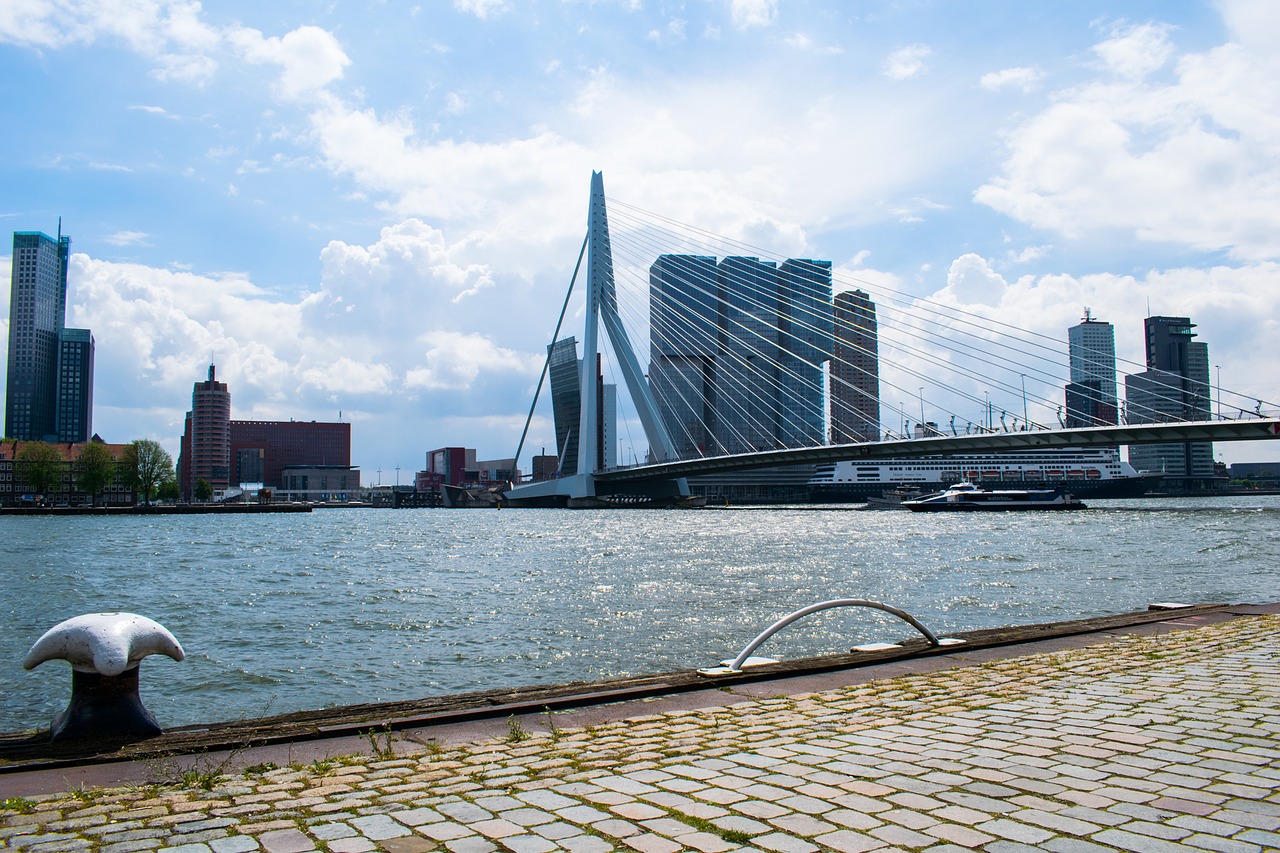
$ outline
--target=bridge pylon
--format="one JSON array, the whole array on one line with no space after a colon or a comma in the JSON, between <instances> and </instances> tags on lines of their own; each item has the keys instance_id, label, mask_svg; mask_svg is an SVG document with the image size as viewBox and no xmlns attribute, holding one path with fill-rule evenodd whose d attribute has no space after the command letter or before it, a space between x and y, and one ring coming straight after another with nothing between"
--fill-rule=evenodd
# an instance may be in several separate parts
<instances>
[{"instance_id":1,"label":"bridge pylon","mask_svg":"<svg viewBox=\"0 0 1280 853\"><path fill-rule=\"evenodd\" d=\"M597 489L596 471L601 435L596 372L600 324L604 326L629 394L642 424L654 461L675 461L674 447L619 314L602 173L593 171L588 219L587 262L588 277L586 313L579 381L581 401L578 448L577 473L562 478L516 485L506 492L505 498L512 505L589 506L615 495L620 505L681 500L690 494L686 478L655 479L606 486L603 493Z\"/></svg>"}]
</instances>

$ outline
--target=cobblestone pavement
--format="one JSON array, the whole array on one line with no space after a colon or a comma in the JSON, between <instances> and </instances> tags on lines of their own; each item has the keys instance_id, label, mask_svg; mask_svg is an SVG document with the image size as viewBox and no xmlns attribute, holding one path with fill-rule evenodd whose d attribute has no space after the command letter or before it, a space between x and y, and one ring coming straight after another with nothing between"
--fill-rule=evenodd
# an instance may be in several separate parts
<instances>
[{"instance_id":1,"label":"cobblestone pavement","mask_svg":"<svg viewBox=\"0 0 1280 853\"><path fill-rule=\"evenodd\" d=\"M508 738L455 747L370 735L371 754L287 767L258 766L230 776L209 765L166 780L159 766L155 785L4 800L0 810L0 847L28 851L165 851L169 853L448 852L575 853L760 850L775 853L891 851L1031 851L1256 851L1280 849L1280 680L1276 679L1279 617L1267 615L1157 636L1131 636L1077 650L1019 657L816 693L737 702L719 708L667 713L599 726L532 734L513 718Z\"/></svg>"}]
</instances>

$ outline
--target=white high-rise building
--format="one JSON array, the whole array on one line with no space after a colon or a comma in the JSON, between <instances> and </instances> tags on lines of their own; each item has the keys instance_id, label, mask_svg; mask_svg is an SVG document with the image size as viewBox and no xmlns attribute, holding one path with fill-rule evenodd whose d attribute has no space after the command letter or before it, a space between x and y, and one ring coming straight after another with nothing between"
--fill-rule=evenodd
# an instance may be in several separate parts
<instances>
[{"instance_id":1,"label":"white high-rise building","mask_svg":"<svg viewBox=\"0 0 1280 853\"><path fill-rule=\"evenodd\" d=\"M1066 426L1071 427L1085 427L1117 424L1118 416L1114 327L1110 323L1094 320L1088 307L1080 323L1068 330L1070 383L1066 388Z\"/></svg>"}]
</instances>

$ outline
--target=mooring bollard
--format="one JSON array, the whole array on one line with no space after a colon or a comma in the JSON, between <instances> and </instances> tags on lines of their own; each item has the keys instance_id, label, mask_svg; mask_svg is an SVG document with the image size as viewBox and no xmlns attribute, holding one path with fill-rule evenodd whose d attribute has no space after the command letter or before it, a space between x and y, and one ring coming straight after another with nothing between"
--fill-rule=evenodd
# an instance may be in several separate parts
<instances>
[{"instance_id":1,"label":"mooring bollard","mask_svg":"<svg viewBox=\"0 0 1280 853\"><path fill-rule=\"evenodd\" d=\"M149 618L130 613L110 612L85 614L63 621L44 633L30 649L22 665L28 671L48 660L65 659L71 664L73 674L71 699L66 709L53 719L51 740L89 738L147 737L162 733L161 727L142 703L139 694L139 663L150 654L164 654L180 662L186 657L181 645L167 629Z\"/></svg>"}]
</instances>

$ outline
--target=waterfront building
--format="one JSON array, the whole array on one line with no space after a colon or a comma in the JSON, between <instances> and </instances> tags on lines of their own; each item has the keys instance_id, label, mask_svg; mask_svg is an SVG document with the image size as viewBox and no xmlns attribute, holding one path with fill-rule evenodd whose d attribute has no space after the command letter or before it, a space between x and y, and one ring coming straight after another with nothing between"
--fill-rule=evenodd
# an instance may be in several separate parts
<instances>
[{"instance_id":1,"label":"waterfront building","mask_svg":"<svg viewBox=\"0 0 1280 853\"><path fill-rule=\"evenodd\" d=\"M1153 423L1190 420L1208 420L1212 417L1209 378L1209 361L1207 344L1195 341L1194 324L1186 317L1156 317L1145 318L1146 361L1147 371L1126 376L1126 418L1129 423ZM1213 485L1215 474L1212 442L1187 442L1155 445L1134 445L1129 448L1129 461L1138 470L1164 473L1164 488L1208 489Z\"/></svg>"},{"instance_id":2,"label":"waterfront building","mask_svg":"<svg viewBox=\"0 0 1280 853\"><path fill-rule=\"evenodd\" d=\"M192 408L186 415L178 465L179 489L186 500L192 499L196 482L203 479L216 491L225 491L231 484L231 440L230 427L231 397L227 384L216 380L216 366L210 364L206 381L193 383Z\"/></svg>"},{"instance_id":3,"label":"waterfront building","mask_svg":"<svg viewBox=\"0 0 1280 853\"><path fill-rule=\"evenodd\" d=\"M578 457L578 433L581 423L581 402L582 360L577 357L577 345L574 336L557 341L549 347L549 360L548 371L550 379L560 476L567 476L577 473ZM604 384L600 357L597 353L596 371L598 419L597 469L617 466L617 388L615 384Z\"/></svg>"},{"instance_id":4,"label":"waterfront building","mask_svg":"<svg viewBox=\"0 0 1280 853\"><path fill-rule=\"evenodd\" d=\"M778 406L783 357L780 347L778 273L775 263L756 258L735 256L722 259L717 267L718 305L718 346L712 358L710 390L714 413L703 455L717 456L778 448L784 421L792 415Z\"/></svg>"},{"instance_id":5,"label":"waterfront building","mask_svg":"<svg viewBox=\"0 0 1280 853\"><path fill-rule=\"evenodd\" d=\"M576 473L578 457L578 434L581 412L580 370L575 337L569 337L554 342L549 348L549 362L548 369L551 389L558 456L560 460L559 470L563 477Z\"/></svg>"},{"instance_id":6,"label":"waterfront building","mask_svg":"<svg viewBox=\"0 0 1280 853\"><path fill-rule=\"evenodd\" d=\"M1085 308L1085 315L1081 322L1068 330L1068 345L1070 382L1065 389L1065 425L1069 428L1115 425L1118 419L1114 330L1112 324L1093 319L1089 308Z\"/></svg>"},{"instance_id":7,"label":"waterfront building","mask_svg":"<svg viewBox=\"0 0 1280 853\"><path fill-rule=\"evenodd\" d=\"M65 330L65 321L70 237L60 234L54 239L40 232L14 232L13 238L5 420L5 433L8 438L53 441L84 440L91 431L92 371L92 338L86 330ZM67 369L80 368L62 381L59 372L65 332L74 332L68 340L72 356ZM67 401L65 415L68 431L62 432L59 405L65 394ZM88 369L76 357L88 357ZM87 335L87 349L81 345Z\"/></svg>"},{"instance_id":8,"label":"waterfront building","mask_svg":"<svg viewBox=\"0 0 1280 853\"><path fill-rule=\"evenodd\" d=\"M833 346L833 317L830 262L792 258L779 265L753 257L731 256L718 261L707 256L663 255L650 268L650 386L678 456L719 455L824 443L825 437L824 363L830 359Z\"/></svg>"},{"instance_id":9,"label":"waterfront building","mask_svg":"<svg viewBox=\"0 0 1280 853\"><path fill-rule=\"evenodd\" d=\"M84 447L91 443L104 444L118 463L129 444L106 444L95 435L90 442L66 443L50 443L63 458L57 485L48 493L39 496L47 504L65 504L73 506L90 505L96 501L98 505L117 506L132 506L137 495L123 484L122 473L118 467L111 483L97 496L85 494L78 487L77 462ZM33 487L24 480L21 463L16 461L25 441L7 440L0 442L0 506L18 506L31 503L37 496Z\"/></svg>"},{"instance_id":10,"label":"waterfront building","mask_svg":"<svg viewBox=\"0 0 1280 853\"><path fill-rule=\"evenodd\" d=\"M461 486L468 482L468 471L476 470L476 450L462 447L447 447L429 451L426 455L426 470L415 479L415 487L419 491L439 491L439 487L444 485Z\"/></svg>"},{"instance_id":11,"label":"waterfront building","mask_svg":"<svg viewBox=\"0 0 1280 853\"><path fill-rule=\"evenodd\" d=\"M718 345L719 311L717 291L718 272L715 257L688 255L661 255L650 268L650 388L678 459L701 455L707 450L715 419L714 377L713 373Z\"/></svg>"},{"instance_id":12,"label":"waterfront building","mask_svg":"<svg viewBox=\"0 0 1280 853\"><path fill-rule=\"evenodd\" d=\"M789 258L778 267L778 338L779 342L778 423L777 442L784 447L825 445L827 437L825 427L826 404L824 384L824 366L832 359L834 326L831 261Z\"/></svg>"},{"instance_id":13,"label":"waterfront building","mask_svg":"<svg viewBox=\"0 0 1280 853\"><path fill-rule=\"evenodd\" d=\"M348 481L356 483L349 491L358 489L359 471L351 466L351 424L342 422L231 420L231 394L227 384L216 380L215 366L210 365L207 380L193 385L192 410L187 413L178 464L179 486L184 498L191 500L197 480L204 479L216 492L251 483L278 490L285 488L284 469L291 466L347 470Z\"/></svg>"},{"instance_id":14,"label":"waterfront building","mask_svg":"<svg viewBox=\"0 0 1280 853\"><path fill-rule=\"evenodd\" d=\"M521 473L516 466L516 462L512 457L492 460L476 460L475 469L471 472L470 482L485 487L501 485L519 481Z\"/></svg>"},{"instance_id":15,"label":"waterfront building","mask_svg":"<svg viewBox=\"0 0 1280 853\"><path fill-rule=\"evenodd\" d=\"M862 290L838 292L834 298L834 346L830 369L830 406L831 442L837 444L873 441L879 439L880 401L877 318L875 305Z\"/></svg>"},{"instance_id":16,"label":"waterfront building","mask_svg":"<svg viewBox=\"0 0 1280 853\"><path fill-rule=\"evenodd\" d=\"M650 267L650 387L678 457L710 456L824 443L826 414L824 363L832 358L834 325L830 261L790 259L780 264L745 256L714 257L664 254ZM729 501L792 500L802 494L812 466L794 467L690 478L691 493Z\"/></svg>"},{"instance_id":17,"label":"waterfront building","mask_svg":"<svg viewBox=\"0 0 1280 853\"><path fill-rule=\"evenodd\" d=\"M269 488L285 488L284 470L289 467L348 471L348 479L359 483L359 469L351 467L351 424L343 422L232 420L228 423L232 471L231 484L262 483Z\"/></svg>"},{"instance_id":18,"label":"waterfront building","mask_svg":"<svg viewBox=\"0 0 1280 853\"><path fill-rule=\"evenodd\" d=\"M307 501L312 502L356 500L361 486L359 469L346 465L330 465L314 464L292 465L286 464L281 469L278 479L278 495L285 501Z\"/></svg>"}]
</instances>

